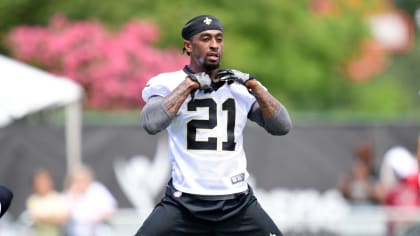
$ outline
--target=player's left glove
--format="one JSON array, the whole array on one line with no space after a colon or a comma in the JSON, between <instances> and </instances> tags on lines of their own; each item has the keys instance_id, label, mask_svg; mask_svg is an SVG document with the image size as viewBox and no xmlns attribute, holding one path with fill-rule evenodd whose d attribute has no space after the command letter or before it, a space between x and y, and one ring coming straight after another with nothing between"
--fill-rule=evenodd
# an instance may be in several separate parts
<instances>
[{"instance_id":1,"label":"player's left glove","mask_svg":"<svg viewBox=\"0 0 420 236\"><path fill-rule=\"evenodd\" d=\"M220 78L221 81L236 81L244 85L249 80L255 79L255 78L252 74L244 73L240 71L233 69L222 69L217 72L216 77Z\"/></svg>"}]
</instances>

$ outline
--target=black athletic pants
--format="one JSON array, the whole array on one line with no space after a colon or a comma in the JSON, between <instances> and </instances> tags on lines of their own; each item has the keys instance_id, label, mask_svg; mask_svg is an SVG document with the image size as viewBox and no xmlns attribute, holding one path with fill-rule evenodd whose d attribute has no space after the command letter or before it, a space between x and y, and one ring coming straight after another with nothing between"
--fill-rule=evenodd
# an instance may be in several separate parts
<instances>
[{"instance_id":1,"label":"black athletic pants","mask_svg":"<svg viewBox=\"0 0 420 236\"><path fill-rule=\"evenodd\" d=\"M155 207L136 234L136 236L218 236L282 236L282 234L273 221L261 207L254 195L250 186L248 192L240 194L233 199L223 200L205 200L196 198L195 196L177 191L170 183L167 187L165 195L159 203Z\"/></svg>"}]
</instances>

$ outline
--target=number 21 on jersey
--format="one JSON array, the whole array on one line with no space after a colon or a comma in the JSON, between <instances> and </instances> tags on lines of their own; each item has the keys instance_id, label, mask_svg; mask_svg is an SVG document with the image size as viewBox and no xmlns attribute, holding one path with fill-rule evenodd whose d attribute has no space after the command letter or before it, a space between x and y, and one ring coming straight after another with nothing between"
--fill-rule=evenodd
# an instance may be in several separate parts
<instances>
[{"instance_id":1,"label":"number 21 on jersey","mask_svg":"<svg viewBox=\"0 0 420 236\"><path fill-rule=\"evenodd\" d=\"M187 148L194 150L217 150L218 137L208 137L206 141L197 141L197 129L212 129L216 127L221 122L227 122L226 137L226 141L222 142L222 151L231 151L235 150L235 136L234 138L235 120L236 108L234 99L229 98L220 104L216 103L216 101L210 98L204 99L195 99L188 102L187 107L187 111L197 111L197 108L208 108L208 119L203 120L201 119L194 119L187 122ZM227 112L227 117L226 121L222 121L221 117L218 117L217 110L218 106L222 106L222 110Z\"/></svg>"}]
</instances>

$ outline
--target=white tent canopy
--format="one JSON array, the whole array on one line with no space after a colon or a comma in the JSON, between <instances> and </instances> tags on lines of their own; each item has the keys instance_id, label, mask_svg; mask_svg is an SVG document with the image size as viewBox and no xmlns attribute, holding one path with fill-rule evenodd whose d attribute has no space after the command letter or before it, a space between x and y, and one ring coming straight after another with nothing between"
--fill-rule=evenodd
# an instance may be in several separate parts
<instances>
[{"instance_id":1,"label":"white tent canopy","mask_svg":"<svg viewBox=\"0 0 420 236\"><path fill-rule=\"evenodd\" d=\"M81 152L80 148L81 138L81 111L82 89L80 85L66 78L61 78L36 68L1 55L0 57L0 128L9 125L15 120L20 119L29 114L46 109L58 107L64 107L66 111L66 142L68 165L69 169L81 163Z\"/></svg>"}]
</instances>

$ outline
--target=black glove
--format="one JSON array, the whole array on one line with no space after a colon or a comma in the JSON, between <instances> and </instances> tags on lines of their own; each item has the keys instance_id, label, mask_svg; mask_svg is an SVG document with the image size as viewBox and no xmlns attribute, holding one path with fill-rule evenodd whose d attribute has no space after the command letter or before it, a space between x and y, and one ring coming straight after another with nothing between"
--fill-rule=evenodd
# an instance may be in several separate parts
<instances>
[{"instance_id":1,"label":"black glove","mask_svg":"<svg viewBox=\"0 0 420 236\"><path fill-rule=\"evenodd\" d=\"M201 73L189 74L188 76L190 79L198 83L199 85L199 89L204 91L204 92L208 93L213 91L212 85L212 81L208 74L204 72L199 72Z\"/></svg>"},{"instance_id":2,"label":"black glove","mask_svg":"<svg viewBox=\"0 0 420 236\"><path fill-rule=\"evenodd\" d=\"M216 75L217 78L220 78L221 81L236 81L244 85L249 80L255 79L255 78L252 74L244 73L240 71L232 69L221 69L223 70L219 70Z\"/></svg>"},{"instance_id":3,"label":"black glove","mask_svg":"<svg viewBox=\"0 0 420 236\"><path fill-rule=\"evenodd\" d=\"M1 210L0 213L0 217L2 217L4 213L8 210L9 207L13 197L13 193L7 188L3 186L0 186L0 206Z\"/></svg>"}]
</instances>

